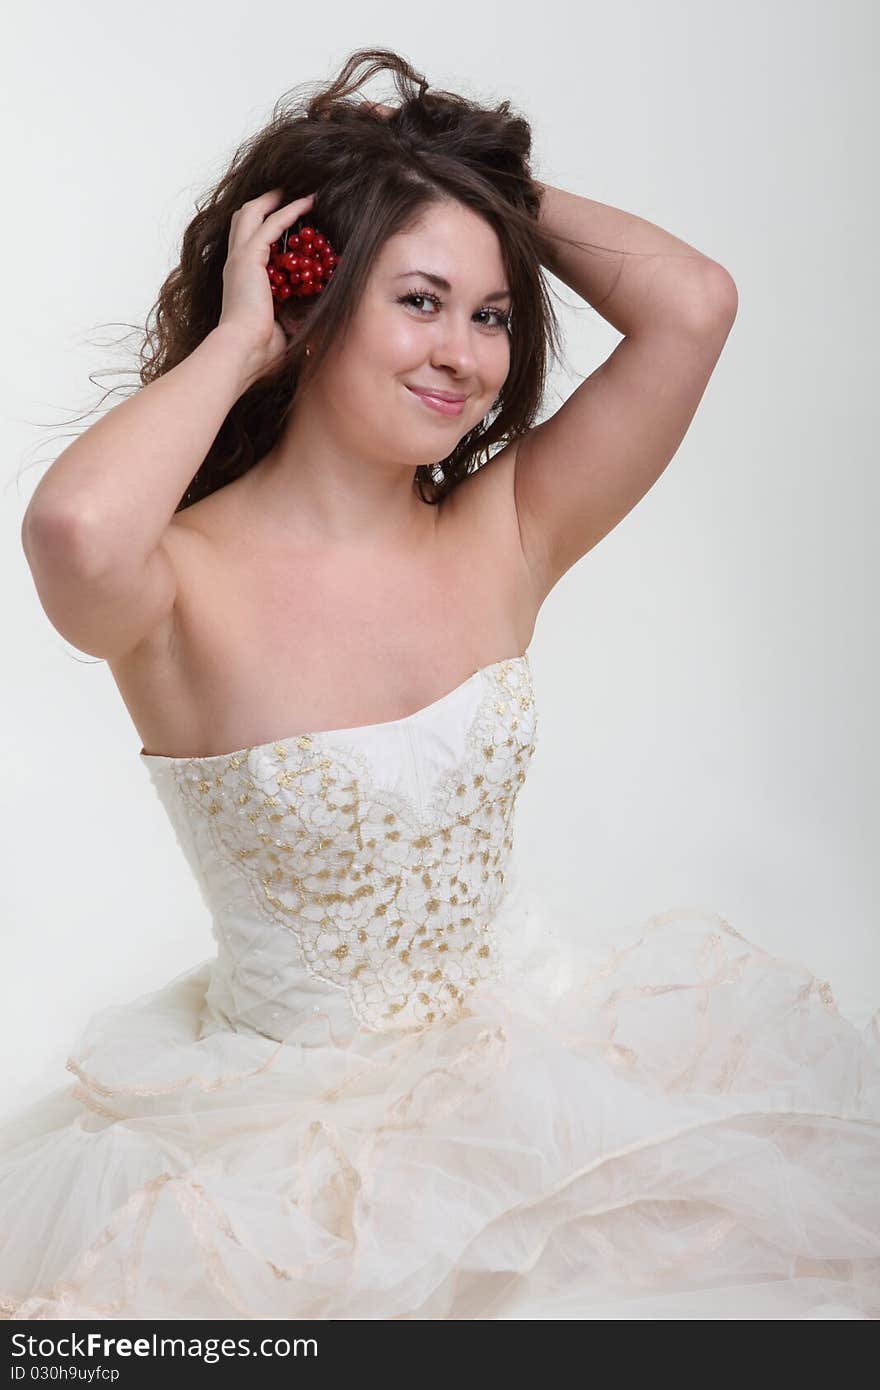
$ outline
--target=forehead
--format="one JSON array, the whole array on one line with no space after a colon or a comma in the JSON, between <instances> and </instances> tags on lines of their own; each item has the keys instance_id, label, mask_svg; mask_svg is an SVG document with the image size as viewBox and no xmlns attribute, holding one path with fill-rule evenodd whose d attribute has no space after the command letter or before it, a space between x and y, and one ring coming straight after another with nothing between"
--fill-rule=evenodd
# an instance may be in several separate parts
<instances>
[{"instance_id":1,"label":"forehead","mask_svg":"<svg viewBox=\"0 0 880 1390\"><path fill-rule=\"evenodd\" d=\"M385 278L420 267L433 272L451 282L453 289L483 287L482 281L491 279L493 286L506 284L504 265L500 242L493 228L481 216L459 203L446 202L429 206L412 227L389 238L377 259L376 268Z\"/></svg>"}]
</instances>

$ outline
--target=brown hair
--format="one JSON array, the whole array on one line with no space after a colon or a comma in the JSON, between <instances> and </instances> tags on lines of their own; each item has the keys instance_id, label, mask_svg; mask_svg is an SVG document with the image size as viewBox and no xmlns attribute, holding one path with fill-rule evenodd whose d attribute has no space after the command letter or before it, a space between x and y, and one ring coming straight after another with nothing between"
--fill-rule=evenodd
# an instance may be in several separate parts
<instances>
[{"instance_id":1,"label":"brown hair","mask_svg":"<svg viewBox=\"0 0 880 1390\"><path fill-rule=\"evenodd\" d=\"M553 263L555 240L539 222L540 196L530 170L531 127L505 100L490 108L451 92L432 89L404 58L388 49L361 49L352 53L333 82L299 97L287 93L276 102L270 121L237 149L220 181L196 206L198 211L183 234L180 262L167 277L150 312L140 353L139 383L146 386L183 361L218 323L222 305L222 278L232 214L246 202L278 186L285 203L314 190L317 194L307 218L327 236L341 260L328 286L315 298L287 300L280 315L289 339L284 352L236 401L175 510L182 510L246 472L272 448L280 436L299 385L317 371L330 343L346 332L379 251L389 237L412 226L429 206L452 198L484 217L498 236L511 294L509 373L488 416L460 439L449 457L416 469L413 482L423 502L436 503L498 447L523 434L534 424L543 400L550 352L559 357L559 325L540 267ZM383 70L392 73L401 102L384 115L371 110L369 101L351 99L363 84Z\"/></svg>"}]
</instances>

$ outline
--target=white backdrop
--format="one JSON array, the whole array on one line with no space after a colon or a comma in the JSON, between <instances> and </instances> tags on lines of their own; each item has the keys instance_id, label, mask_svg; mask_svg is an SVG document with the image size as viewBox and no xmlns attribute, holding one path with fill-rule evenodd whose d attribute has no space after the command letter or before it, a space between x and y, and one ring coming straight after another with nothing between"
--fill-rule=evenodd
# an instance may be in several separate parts
<instances>
[{"instance_id":1,"label":"white backdrop","mask_svg":"<svg viewBox=\"0 0 880 1390\"><path fill-rule=\"evenodd\" d=\"M19 543L20 520L40 475L71 439L55 437L100 397L88 373L132 364L110 345L109 323L143 323L200 197L241 140L265 121L279 95L300 82L329 80L354 47L391 46L439 86L492 102L506 97L533 122L536 177L658 222L729 268L739 288L739 316L688 435L662 478L623 523L567 574L543 607L530 651L539 710L538 749L518 806L517 841L548 897L572 913L575 874L583 930L634 922L675 904L701 903L767 949L806 961L858 1023L880 1004L876 606L877 580L877 194L876 8L870 3L606 3L474 6L451 0L441 12L407 3L335 4L332 28L269 4L61 5L19 8L3 83L5 336L0 343L4 462L0 510L5 669L2 687L2 1106L71 1079L63 1066L74 1036L94 1009L154 988L213 952L208 918L137 752L141 744L106 665L71 648L44 617ZM615 348L620 335L555 279L568 365L553 377L550 411Z\"/></svg>"}]
</instances>

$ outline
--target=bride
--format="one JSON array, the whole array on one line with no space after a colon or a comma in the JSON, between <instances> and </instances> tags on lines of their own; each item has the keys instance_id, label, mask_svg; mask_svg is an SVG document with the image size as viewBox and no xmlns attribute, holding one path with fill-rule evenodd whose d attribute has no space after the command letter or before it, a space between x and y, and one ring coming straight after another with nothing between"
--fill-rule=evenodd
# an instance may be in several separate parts
<instances>
[{"instance_id":1,"label":"bride","mask_svg":"<svg viewBox=\"0 0 880 1390\"><path fill-rule=\"evenodd\" d=\"M163 285L139 389L64 451L35 490L21 536L49 620L77 648L107 660L143 745L139 754L210 909L217 954L150 994L96 1013L70 1051L68 1083L4 1120L0 1134L0 1306L6 1318L872 1318L880 1314L880 1057L876 1040L847 1021L805 965L769 956L720 917L683 910L659 914L609 945L562 938L539 894L520 891L514 852L515 803L537 746L537 716L528 653L539 609L560 578L633 508L662 474L685 436L737 315L737 288L719 263L646 220L535 180L524 118L433 89L392 51L358 50L327 89L276 116L238 155L186 230L179 264ZM549 419L536 423L557 328L541 268L559 277L623 335L614 352ZM401 96L395 107L356 98L364 80L387 69Z\"/></svg>"}]
</instances>

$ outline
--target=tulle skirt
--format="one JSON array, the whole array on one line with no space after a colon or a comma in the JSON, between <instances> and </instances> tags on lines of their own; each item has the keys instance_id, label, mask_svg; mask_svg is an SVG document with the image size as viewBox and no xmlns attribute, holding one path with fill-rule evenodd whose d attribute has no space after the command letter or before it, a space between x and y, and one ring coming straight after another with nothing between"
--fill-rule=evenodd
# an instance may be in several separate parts
<instances>
[{"instance_id":1,"label":"tulle skirt","mask_svg":"<svg viewBox=\"0 0 880 1390\"><path fill-rule=\"evenodd\" d=\"M508 954L507 978L477 987L460 1013L413 1032L360 1032L342 1046L328 1028L305 1045L207 1022L205 1000L215 963L206 960L145 997L95 1013L69 1055L70 1082L0 1123L0 1311L6 1319L155 1319L876 1318L880 1313L880 1033L877 1016L861 1029L840 1014L829 987L799 963L769 955L710 911L677 908L589 945L565 938L537 895L514 893L502 909Z\"/></svg>"}]
</instances>

